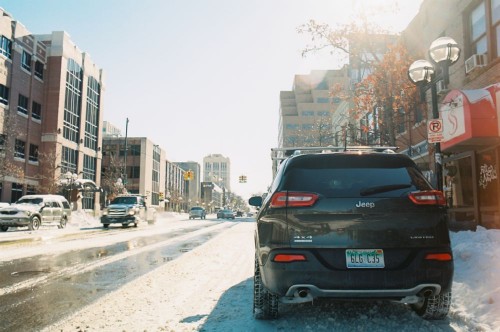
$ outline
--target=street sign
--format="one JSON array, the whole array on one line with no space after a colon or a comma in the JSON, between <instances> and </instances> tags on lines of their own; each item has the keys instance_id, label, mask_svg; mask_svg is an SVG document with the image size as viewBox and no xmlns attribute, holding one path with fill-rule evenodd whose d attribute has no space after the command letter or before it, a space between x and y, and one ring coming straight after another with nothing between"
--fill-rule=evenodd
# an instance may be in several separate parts
<instances>
[{"instance_id":1,"label":"street sign","mask_svg":"<svg viewBox=\"0 0 500 332\"><path fill-rule=\"evenodd\" d=\"M427 125L428 131L428 142L431 143L438 143L442 142L444 138L443 133L443 120L441 119L434 119L429 121Z\"/></svg>"}]
</instances>

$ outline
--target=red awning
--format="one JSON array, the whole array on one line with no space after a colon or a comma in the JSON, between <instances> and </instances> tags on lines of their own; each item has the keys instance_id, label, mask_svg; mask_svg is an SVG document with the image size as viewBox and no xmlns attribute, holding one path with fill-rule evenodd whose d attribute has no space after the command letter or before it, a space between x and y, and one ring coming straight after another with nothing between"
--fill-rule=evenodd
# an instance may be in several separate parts
<instances>
[{"instance_id":1,"label":"red awning","mask_svg":"<svg viewBox=\"0 0 500 332\"><path fill-rule=\"evenodd\" d=\"M443 133L444 139L441 143L442 150L448 152L455 152L469 150L500 142L500 138L498 132L497 97L500 97L500 82L482 89L470 90L453 90L449 92L443 100L439 111L440 117L443 121Z\"/></svg>"}]
</instances>

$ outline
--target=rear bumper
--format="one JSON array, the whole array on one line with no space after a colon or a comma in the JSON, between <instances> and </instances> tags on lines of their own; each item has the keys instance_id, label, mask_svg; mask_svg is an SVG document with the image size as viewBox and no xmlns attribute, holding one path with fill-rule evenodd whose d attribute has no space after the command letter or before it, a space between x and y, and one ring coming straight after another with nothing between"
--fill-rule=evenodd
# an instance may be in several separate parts
<instances>
[{"instance_id":1,"label":"rear bumper","mask_svg":"<svg viewBox=\"0 0 500 332\"><path fill-rule=\"evenodd\" d=\"M301 290L305 290L307 294L313 297L324 297L344 299L385 299L400 300L406 297L420 296L424 293L437 295L442 292L451 290L453 274L453 262L431 261L423 259L425 252L420 252L399 267L389 269L385 268L379 269L357 268L359 269L335 268L325 265L312 251L294 250L287 252L304 254L307 258L305 262L277 263L272 261L273 251L267 261L261 268L262 279L265 286L269 291L282 297L296 297Z\"/></svg>"}]
</instances>

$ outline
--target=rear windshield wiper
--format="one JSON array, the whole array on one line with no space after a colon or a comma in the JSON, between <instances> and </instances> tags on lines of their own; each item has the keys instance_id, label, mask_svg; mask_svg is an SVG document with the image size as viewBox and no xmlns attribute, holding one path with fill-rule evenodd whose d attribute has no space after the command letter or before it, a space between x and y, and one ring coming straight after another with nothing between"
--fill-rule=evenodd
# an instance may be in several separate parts
<instances>
[{"instance_id":1,"label":"rear windshield wiper","mask_svg":"<svg viewBox=\"0 0 500 332\"><path fill-rule=\"evenodd\" d=\"M409 184L393 184L389 185L385 185L372 187L360 190L360 195L363 196L371 195L379 193L391 191L401 189L409 188L413 185Z\"/></svg>"}]
</instances>

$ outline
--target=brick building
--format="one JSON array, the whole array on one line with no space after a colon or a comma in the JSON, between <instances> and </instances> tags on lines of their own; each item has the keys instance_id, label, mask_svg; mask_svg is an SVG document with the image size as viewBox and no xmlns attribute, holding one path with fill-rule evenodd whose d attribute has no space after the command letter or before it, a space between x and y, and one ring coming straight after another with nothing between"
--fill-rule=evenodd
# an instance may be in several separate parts
<instances>
[{"instance_id":1,"label":"brick building","mask_svg":"<svg viewBox=\"0 0 500 332\"><path fill-rule=\"evenodd\" d=\"M447 87L438 83L439 99L438 104L440 117L443 121L444 132L444 141L440 144L444 155L444 188L448 199L451 224L460 227L473 227L477 225L500 228L499 166L500 162L500 115L500 2L495 0L444 0L438 1L424 0L418 13L403 33L403 38L414 57L425 59L430 45L438 37L447 36L453 38L461 47L461 58L449 68L450 82ZM427 141L423 139L412 147L425 147L423 156L431 159L431 154L427 154ZM433 118L430 112L426 118ZM429 93L427 97L430 103Z\"/></svg>"},{"instance_id":2,"label":"brick building","mask_svg":"<svg viewBox=\"0 0 500 332\"><path fill-rule=\"evenodd\" d=\"M24 194L35 193L59 192L65 194L64 186L79 179L92 180L98 187L100 176L102 111L101 104L103 89L103 72L92 60L88 53L82 52L71 40L68 34L61 31L43 35L33 34L0 7L0 143L3 154L0 159L3 167L1 201L13 202ZM99 192L82 192L74 199L75 206L87 209L96 209L99 205Z\"/></svg>"}]
</instances>

